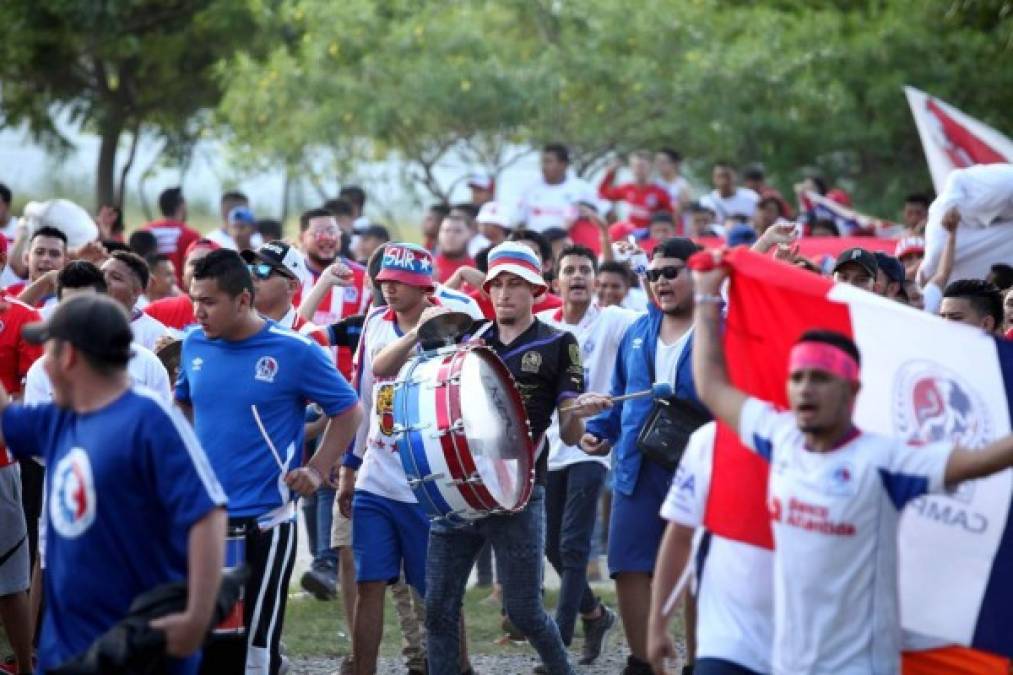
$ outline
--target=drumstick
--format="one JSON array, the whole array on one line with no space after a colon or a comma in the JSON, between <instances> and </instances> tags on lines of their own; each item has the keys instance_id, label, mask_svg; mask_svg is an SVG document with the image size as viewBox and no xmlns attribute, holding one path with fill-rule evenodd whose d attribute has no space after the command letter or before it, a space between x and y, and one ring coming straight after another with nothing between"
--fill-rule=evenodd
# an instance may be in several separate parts
<instances>
[{"instance_id":1,"label":"drumstick","mask_svg":"<svg viewBox=\"0 0 1013 675\"><path fill-rule=\"evenodd\" d=\"M662 609L662 616L666 617L670 614L679 598L685 589L688 583L692 569L692 565L687 561L683 571L665 602Z\"/></svg>"},{"instance_id":2,"label":"drumstick","mask_svg":"<svg viewBox=\"0 0 1013 675\"><path fill-rule=\"evenodd\" d=\"M265 440L277 463L280 469L283 474L287 472L287 469L281 458L280 454L274 445L263 424L257 408L255 404L250 405L253 416L262 436Z\"/></svg>"},{"instance_id":3,"label":"drumstick","mask_svg":"<svg viewBox=\"0 0 1013 675\"><path fill-rule=\"evenodd\" d=\"M673 396L673 388L668 382L658 382L653 385L651 389L625 394L620 396L610 397L613 403L631 399L647 397L660 398L667 398ZM575 403L570 403L559 408L560 412L567 412L580 406Z\"/></svg>"}]
</instances>

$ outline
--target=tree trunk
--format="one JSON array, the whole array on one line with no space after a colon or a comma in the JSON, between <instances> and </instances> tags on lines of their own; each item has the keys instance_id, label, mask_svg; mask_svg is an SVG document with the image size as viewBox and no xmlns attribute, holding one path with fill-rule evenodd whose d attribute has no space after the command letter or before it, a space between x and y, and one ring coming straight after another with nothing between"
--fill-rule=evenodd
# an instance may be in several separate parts
<instances>
[{"instance_id":1,"label":"tree trunk","mask_svg":"<svg viewBox=\"0 0 1013 675\"><path fill-rule=\"evenodd\" d=\"M123 123L119 120L106 120L101 127L101 137L96 176L96 203L94 209L96 213L104 205L114 205L116 184L115 165L119 140L123 130Z\"/></svg>"}]
</instances>

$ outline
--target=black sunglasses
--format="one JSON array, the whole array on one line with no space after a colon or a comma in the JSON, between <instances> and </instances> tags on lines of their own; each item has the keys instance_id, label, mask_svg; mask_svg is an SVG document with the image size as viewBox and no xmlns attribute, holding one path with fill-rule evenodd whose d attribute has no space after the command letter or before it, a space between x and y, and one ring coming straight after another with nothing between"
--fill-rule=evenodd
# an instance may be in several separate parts
<instances>
[{"instance_id":1,"label":"black sunglasses","mask_svg":"<svg viewBox=\"0 0 1013 675\"><path fill-rule=\"evenodd\" d=\"M659 269L650 269L646 270L646 277L651 282L656 282L663 277L669 280L672 280L678 277L678 276L684 268L684 266L667 266Z\"/></svg>"}]
</instances>

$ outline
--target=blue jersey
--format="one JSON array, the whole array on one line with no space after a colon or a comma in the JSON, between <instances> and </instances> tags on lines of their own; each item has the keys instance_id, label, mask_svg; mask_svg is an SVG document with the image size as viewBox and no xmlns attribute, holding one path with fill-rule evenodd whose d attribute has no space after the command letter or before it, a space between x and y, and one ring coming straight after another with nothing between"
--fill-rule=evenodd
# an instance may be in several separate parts
<instances>
[{"instance_id":1,"label":"blue jersey","mask_svg":"<svg viewBox=\"0 0 1013 675\"><path fill-rule=\"evenodd\" d=\"M283 474L301 464L306 404L316 402L328 417L340 414L357 403L356 394L337 370L332 358L313 341L269 320L257 334L240 341L208 339L199 327L192 328L184 338L178 379L175 394L177 400L193 405L195 430L228 496L230 517L257 517L265 526L291 517L294 513L289 507L295 496L284 483ZM253 405L285 469L281 469L254 416Z\"/></svg>"},{"instance_id":2,"label":"blue jersey","mask_svg":"<svg viewBox=\"0 0 1013 675\"><path fill-rule=\"evenodd\" d=\"M2 416L2 428L9 448L17 455L43 457L48 467L46 478L48 519L45 584L46 602L39 653L41 674L88 649L93 641L126 616L134 597L161 584L187 579L188 530L211 510L224 503L226 497L192 431L180 413L141 389L131 390L100 410L81 414L49 404L34 406L9 405ZM175 664L174 673L195 673L199 659Z\"/></svg>"}]
</instances>

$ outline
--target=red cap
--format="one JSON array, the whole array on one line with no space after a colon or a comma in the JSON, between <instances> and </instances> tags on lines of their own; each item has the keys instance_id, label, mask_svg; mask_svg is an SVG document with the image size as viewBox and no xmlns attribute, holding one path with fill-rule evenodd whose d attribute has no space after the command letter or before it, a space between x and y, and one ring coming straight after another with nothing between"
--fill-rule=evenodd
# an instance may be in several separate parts
<instances>
[{"instance_id":1,"label":"red cap","mask_svg":"<svg viewBox=\"0 0 1013 675\"><path fill-rule=\"evenodd\" d=\"M210 239L202 238L195 241L188 246L184 253L184 260L189 256L191 252L198 248L207 248L213 251L221 248L221 246L216 242Z\"/></svg>"}]
</instances>

